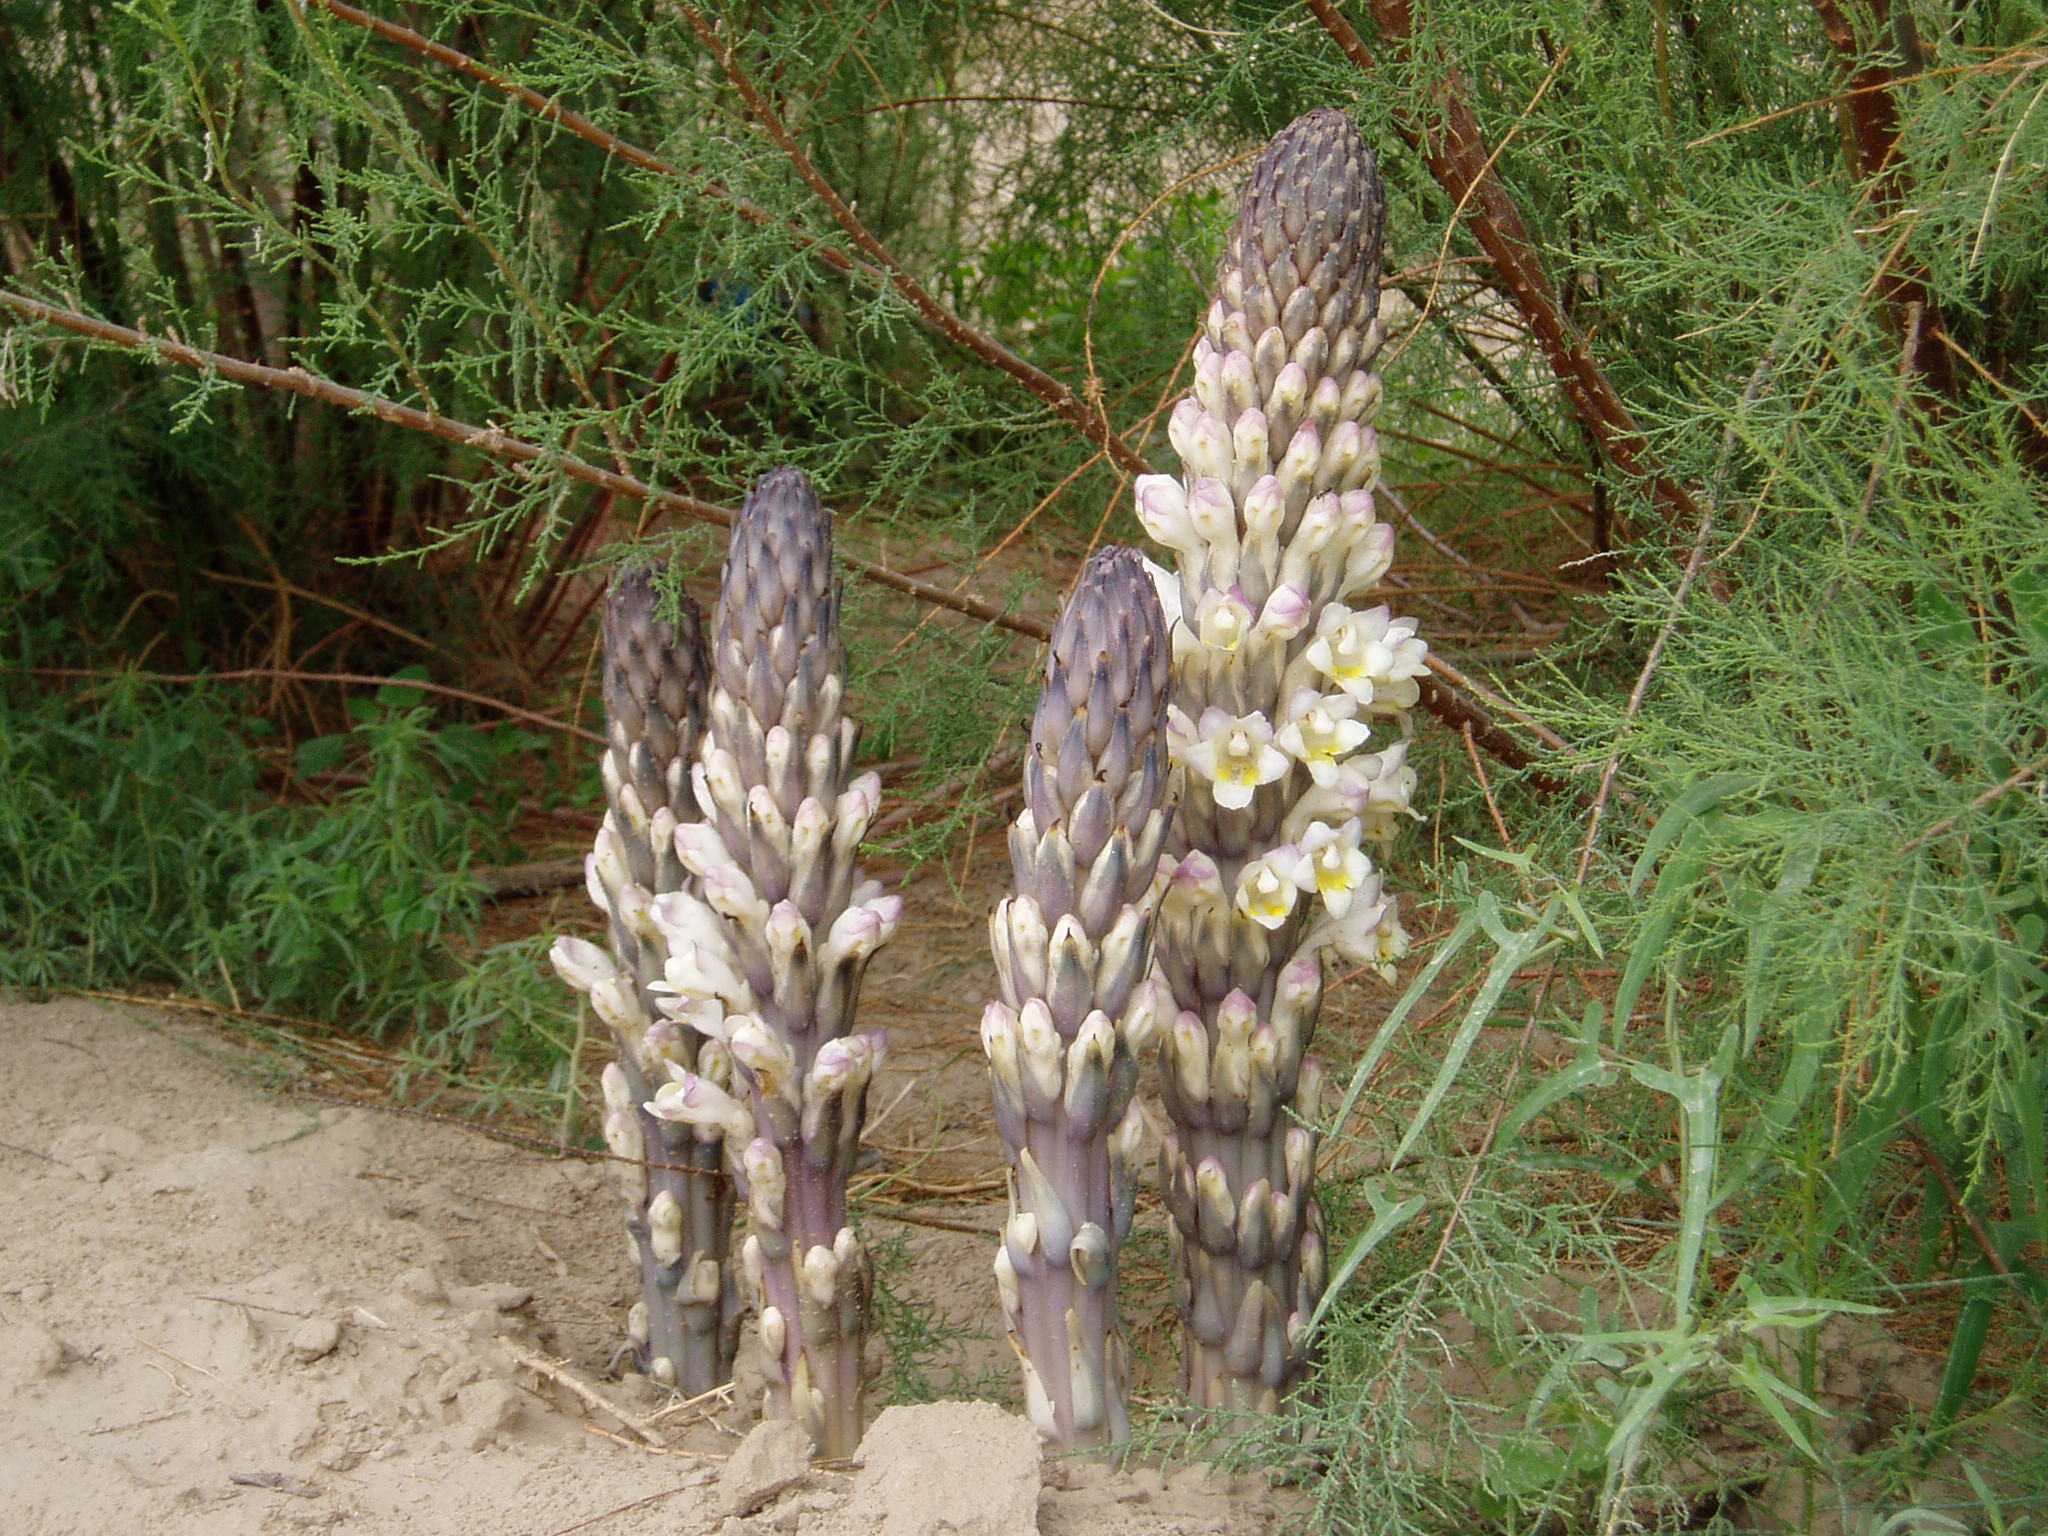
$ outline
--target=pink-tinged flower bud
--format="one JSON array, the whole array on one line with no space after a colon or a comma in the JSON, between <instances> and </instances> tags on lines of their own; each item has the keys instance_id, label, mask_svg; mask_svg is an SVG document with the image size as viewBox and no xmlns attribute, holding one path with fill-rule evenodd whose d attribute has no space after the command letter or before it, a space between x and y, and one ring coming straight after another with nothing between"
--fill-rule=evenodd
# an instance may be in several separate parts
<instances>
[{"instance_id":1,"label":"pink-tinged flower bud","mask_svg":"<svg viewBox=\"0 0 2048 1536\"><path fill-rule=\"evenodd\" d=\"M1144 475L1136 480L1136 507L1141 524L1154 540L1178 552L1188 553L1197 549L1202 541L1190 517L1186 493L1176 477L1165 475Z\"/></svg>"},{"instance_id":2,"label":"pink-tinged flower bud","mask_svg":"<svg viewBox=\"0 0 2048 1536\"><path fill-rule=\"evenodd\" d=\"M658 1119L715 1130L732 1139L744 1139L752 1134L752 1118L738 1101L700 1076L677 1068L675 1080L658 1088L653 1100L642 1106Z\"/></svg>"},{"instance_id":3,"label":"pink-tinged flower bud","mask_svg":"<svg viewBox=\"0 0 2048 1536\"><path fill-rule=\"evenodd\" d=\"M770 952L772 964L779 975L791 966L808 962L812 941L810 926L794 903L784 899L770 909L764 930L764 936Z\"/></svg>"},{"instance_id":4,"label":"pink-tinged flower bud","mask_svg":"<svg viewBox=\"0 0 2048 1536\"><path fill-rule=\"evenodd\" d=\"M1242 351L1232 350L1224 354L1219 372L1225 413L1241 420L1242 414L1253 404L1258 392L1256 374L1252 358Z\"/></svg>"},{"instance_id":5,"label":"pink-tinged flower bud","mask_svg":"<svg viewBox=\"0 0 2048 1536\"><path fill-rule=\"evenodd\" d=\"M618 969L609 954L598 946L587 941L568 936L557 939L550 951L550 958L557 972L567 984L581 992L588 992L601 982L617 980Z\"/></svg>"},{"instance_id":6,"label":"pink-tinged flower bud","mask_svg":"<svg viewBox=\"0 0 2048 1536\"><path fill-rule=\"evenodd\" d=\"M1292 425L1300 421L1306 409L1309 396L1308 374L1300 363L1290 360L1278 372L1268 398L1267 409L1277 428L1281 420L1286 420L1291 433ZM1289 435L1276 431L1276 438Z\"/></svg>"},{"instance_id":7,"label":"pink-tinged flower bud","mask_svg":"<svg viewBox=\"0 0 2048 1536\"><path fill-rule=\"evenodd\" d=\"M1226 486L1231 482L1233 468L1231 442L1228 429L1220 419L1205 412L1194 421L1188 435L1189 448L1184 457L1190 474L1198 479L1207 478Z\"/></svg>"},{"instance_id":8,"label":"pink-tinged flower bud","mask_svg":"<svg viewBox=\"0 0 2048 1536\"><path fill-rule=\"evenodd\" d=\"M692 773L695 796L704 815L708 818L723 815L736 824L743 822L746 787L739 773L737 762L730 751L708 746Z\"/></svg>"},{"instance_id":9,"label":"pink-tinged flower bud","mask_svg":"<svg viewBox=\"0 0 2048 1536\"><path fill-rule=\"evenodd\" d=\"M1205 477L1195 480L1189 489L1187 501L1188 513L1204 545L1223 552L1234 561L1237 544L1236 508L1228 487L1221 478Z\"/></svg>"},{"instance_id":10,"label":"pink-tinged flower bud","mask_svg":"<svg viewBox=\"0 0 2048 1536\"><path fill-rule=\"evenodd\" d=\"M1373 522L1361 530L1343 560L1343 578L1337 587L1337 597L1351 596L1372 590L1395 563L1395 529L1385 522ZM1372 516L1372 496L1366 492L1354 492L1353 496L1364 496L1367 517ZM1346 503L1353 499L1346 495Z\"/></svg>"},{"instance_id":11,"label":"pink-tinged flower bud","mask_svg":"<svg viewBox=\"0 0 2048 1536\"><path fill-rule=\"evenodd\" d=\"M1307 420L1298 427L1275 471L1282 490L1291 501L1296 495L1305 496L1312 494L1315 488L1316 471L1322 452L1321 437L1314 420Z\"/></svg>"},{"instance_id":12,"label":"pink-tinged flower bud","mask_svg":"<svg viewBox=\"0 0 2048 1536\"><path fill-rule=\"evenodd\" d=\"M679 858L687 869L701 877L714 868L735 867L733 858L716 829L707 822L687 822L678 825L674 834L674 844Z\"/></svg>"},{"instance_id":13,"label":"pink-tinged flower bud","mask_svg":"<svg viewBox=\"0 0 2048 1536\"><path fill-rule=\"evenodd\" d=\"M1249 488L1251 482L1271 472L1268 425L1264 412L1257 409L1246 409L1239 414L1232 426L1231 437L1233 466L1231 483Z\"/></svg>"},{"instance_id":14,"label":"pink-tinged flower bud","mask_svg":"<svg viewBox=\"0 0 2048 1536\"><path fill-rule=\"evenodd\" d=\"M617 975L594 985L588 994L593 1010L607 1027L629 1040L636 1038L649 1022L641 1008L635 989L627 978Z\"/></svg>"},{"instance_id":15,"label":"pink-tinged flower bud","mask_svg":"<svg viewBox=\"0 0 2048 1536\"><path fill-rule=\"evenodd\" d=\"M1258 619L1258 630L1279 639L1291 639L1305 627L1312 613L1312 606L1307 592L1299 586L1282 585L1273 589Z\"/></svg>"},{"instance_id":16,"label":"pink-tinged flower bud","mask_svg":"<svg viewBox=\"0 0 2048 1536\"><path fill-rule=\"evenodd\" d=\"M884 936L884 923L882 914L869 905L848 907L835 919L822 950L821 963L827 970L852 961L866 960L880 945Z\"/></svg>"},{"instance_id":17,"label":"pink-tinged flower bud","mask_svg":"<svg viewBox=\"0 0 2048 1536\"><path fill-rule=\"evenodd\" d=\"M1134 990L1119 1027L1127 1048L1141 1063L1158 1040L1160 1031L1175 1011L1171 991L1163 979L1155 975L1145 978Z\"/></svg>"},{"instance_id":18,"label":"pink-tinged flower bud","mask_svg":"<svg viewBox=\"0 0 2048 1536\"><path fill-rule=\"evenodd\" d=\"M625 849L614 824L608 816L595 841L592 857L596 866L596 879L600 889L608 893L620 889L631 880ZM598 905L608 907L608 900L600 900Z\"/></svg>"},{"instance_id":19,"label":"pink-tinged flower bud","mask_svg":"<svg viewBox=\"0 0 2048 1536\"><path fill-rule=\"evenodd\" d=\"M1177 403L1169 418L1168 427L1169 440L1177 455L1184 461L1189 459L1196 421L1206 414L1198 401L1189 396Z\"/></svg>"},{"instance_id":20,"label":"pink-tinged flower bud","mask_svg":"<svg viewBox=\"0 0 2048 1536\"><path fill-rule=\"evenodd\" d=\"M1210 1097L1209 1053L1206 1034L1199 1016L1184 1010L1176 1019L1167 1037L1167 1048L1171 1058L1170 1067L1181 1092L1191 1103L1206 1104Z\"/></svg>"},{"instance_id":21,"label":"pink-tinged flower bud","mask_svg":"<svg viewBox=\"0 0 2048 1536\"><path fill-rule=\"evenodd\" d=\"M1027 1092L1027 1103L1036 1115L1061 1098L1063 1058L1062 1043L1050 1011L1042 999L1032 998L1018 1013L1018 1038L1020 1061Z\"/></svg>"}]
</instances>

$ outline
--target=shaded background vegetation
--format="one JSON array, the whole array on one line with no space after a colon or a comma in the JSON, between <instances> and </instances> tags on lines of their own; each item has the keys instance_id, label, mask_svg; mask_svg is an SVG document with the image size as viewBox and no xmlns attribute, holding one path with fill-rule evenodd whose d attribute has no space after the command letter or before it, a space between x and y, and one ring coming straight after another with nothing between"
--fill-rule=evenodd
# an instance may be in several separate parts
<instances>
[{"instance_id":1,"label":"shaded background vegetation","mask_svg":"<svg viewBox=\"0 0 2048 1536\"><path fill-rule=\"evenodd\" d=\"M1434 809L1392 875L1421 905L1415 986L1376 1034L1332 1040L1353 1080L1325 1190L1349 1277L1331 1308L1323 1388L1282 1424L1231 1427L1238 1454L1321 1466L1319 1518L1336 1530L2039 1529L2048 1161L2048 809L2042 795L2048 691L2047 25L2032 0L1563 4L826 4L695 11L676 3L0 0L0 981L27 988L168 986L243 1016L318 1017L382 1035L417 1079L539 1114L572 1106L574 1019L475 870L572 849L594 804L593 606L618 555L654 544L708 601L721 545L715 521L764 466L795 461L824 486L854 564L855 686L898 804L882 849L929 880L1009 781L1035 640L1090 546L1138 536L1127 486L1162 443L1243 164L1268 134L1311 105L1348 109L1381 153L1390 193L1385 512L1402 537L1388 601L1417 614L1444 663L1415 755ZM1863 1326L1888 1329L1940 1366L1932 1401L1823 1402L1827 1357ZM1489 1363L1483 1387L1441 1368L1453 1314Z\"/></svg>"}]
</instances>

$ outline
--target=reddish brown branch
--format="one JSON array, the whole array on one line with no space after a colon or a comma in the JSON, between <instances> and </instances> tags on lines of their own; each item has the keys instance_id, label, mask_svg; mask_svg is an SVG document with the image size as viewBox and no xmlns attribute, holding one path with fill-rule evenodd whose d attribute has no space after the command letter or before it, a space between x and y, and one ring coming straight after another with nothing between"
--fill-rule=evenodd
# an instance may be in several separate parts
<instances>
[{"instance_id":1,"label":"reddish brown branch","mask_svg":"<svg viewBox=\"0 0 2048 1536\"><path fill-rule=\"evenodd\" d=\"M764 131L858 249L887 276L889 284L929 326L978 359L1015 379L1085 438L1109 454L1118 467L1130 473L1146 473L1150 465L1109 427L1104 417L1061 382L962 320L919 283L862 223L857 214L819 170L711 24L688 5L676 7L709 50Z\"/></svg>"},{"instance_id":2,"label":"reddish brown branch","mask_svg":"<svg viewBox=\"0 0 2048 1536\"><path fill-rule=\"evenodd\" d=\"M1814 7L1831 48L1850 71L1851 88L1841 102L1853 142L1856 168L1878 206L1888 213L1902 206L1911 189L1897 157L1900 132L1894 70L1862 49L1853 24L1838 0L1814 0ZM1943 396L1952 396L1956 383L1952 362L1941 339L1945 331L1938 304L1926 284L1924 271L1894 256L1880 274L1877 290L1900 334L1910 345L1912 371ZM1890 0L1866 0L1874 30L1888 37L1894 33Z\"/></svg>"},{"instance_id":3,"label":"reddish brown branch","mask_svg":"<svg viewBox=\"0 0 2048 1536\"><path fill-rule=\"evenodd\" d=\"M373 416L380 421L430 435L501 460L519 464L541 463L569 478L720 527L731 526L731 510L679 493L656 488L638 479L506 434L495 427L479 427L363 392L295 367L280 369L208 351L101 320L16 293L0 290L0 303L28 317L97 341L250 385L285 391ZM999 605L910 577L878 563L842 553L843 563L868 579L932 604L1044 642L1051 636L1048 624L1009 613Z\"/></svg>"},{"instance_id":4,"label":"reddish brown branch","mask_svg":"<svg viewBox=\"0 0 2048 1536\"><path fill-rule=\"evenodd\" d=\"M1564 313L1537 248L1506 189L1490 169L1490 153L1461 71L1446 67L1434 89L1427 118L1438 125L1424 133L1415 114L1395 113L1394 122L1404 141L1419 153L1453 204L1464 209L1473 236L1492 265L1500 287L1521 314L1578 416L1617 468L1645 483L1654 501L1689 526L1697 527L1703 512L1690 493L1651 461L1648 443L1581 336ZM1357 68L1371 73L1377 66L1369 49L1332 0L1306 0L1323 29ZM1413 18L1409 0L1372 0L1372 11L1382 37L1403 53L1412 42Z\"/></svg>"},{"instance_id":5,"label":"reddish brown branch","mask_svg":"<svg viewBox=\"0 0 2048 1536\"><path fill-rule=\"evenodd\" d=\"M250 385L281 390L373 416L380 421L430 435L516 465L541 462L564 476L720 527L730 527L733 515L729 510L545 448L493 428L482 428L375 396L297 368L281 369L249 362L144 333L1 289L0 304L28 317L87 338ZM1469 726L1479 745L1511 768L1527 769L1535 758L1468 695L1484 691L1443 659L1432 656L1421 700L1427 711L1457 731ZM873 561L842 553L844 564L866 578L912 597L1044 643L1050 639L1050 626L1041 620L1008 612L992 602L925 582ZM1530 772L1528 781L1546 793L1564 792L1564 783L1540 772ZM1522 721L1549 746L1561 749L1564 743L1532 722Z\"/></svg>"}]
</instances>

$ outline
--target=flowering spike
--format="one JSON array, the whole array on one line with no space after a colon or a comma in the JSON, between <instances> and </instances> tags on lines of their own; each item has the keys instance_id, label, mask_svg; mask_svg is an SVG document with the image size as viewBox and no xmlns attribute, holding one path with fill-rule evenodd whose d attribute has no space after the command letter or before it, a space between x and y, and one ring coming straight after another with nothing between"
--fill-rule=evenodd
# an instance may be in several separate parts
<instances>
[{"instance_id":1,"label":"flowering spike","mask_svg":"<svg viewBox=\"0 0 2048 1536\"><path fill-rule=\"evenodd\" d=\"M695 788L706 825L677 833L679 855L702 879L702 901L655 907L655 920L691 958L670 981L684 1008L710 1019L730 1053L734 1092L720 1105L700 1077L673 1095L676 1111L702 1116L723 1130L736 1182L749 1202L753 1228L743 1254L767 1358L769 1412L803 1424L824 1456L850 1455L862 1428L861 1358L871 1284L868 1260L847 1222L847 1190L865 1118L868 1086L881 1060L880 1036L853 1032L861 973L901 919L902 901L861 878L854 858L880 798L878 780L850 774L857 729L842 715L843 659L829 517L804 475L783 467L758 481L733 525L714 644L709 727Z\"/></svg>"},{"instance_id":2,"label":"flowering spike","mask_svg":"<svg viewBox=\"0 0 2048 1536\"><path fill-rule=\"evenodd\" d=\"M655 916L664 904L696 899L677 835L711 855L719 834L700 824L689 771L705 724L708 661L698 609L682 595L673 621L663 618L653 570L619 571L607 592L603 621L603 694L606 710L606 748L600 763L608 810L586 866L589 894L608 919L608 950L570 937L558 941L551 955L565 982L588 995L594 1010L613 1033L617 1060L607 1071L606 1141L619 1163L642 1294L629 1318L628 1339L640 1370L695 1394L718 1386L731 1374L741 1307L728 1265L734 1199L719 1168L718 1132L648 1111L672 1065L696 1067L705 1038L694 1025L665 1017L678 959ZM679 960L685 977L697 976L687 952ZM690 1008L702 1013L710 1007L708 990Z\"/></svg>"},{"instance_id":3,"label":"flowering spike","mask_svg":"<svg viewBox=\"0 0 2048 1536\"><path fill-rule=\"evenodd\" d=\"M1386 574L1393 531L1373 518L1380 445L1369 420L1383 393L1370 368L1383 340L1378 313L1383 200L1375 159L1342 113L1317 109L1279 133L1254 169L1196 348L1196 391L1174 409L1168 435L1183 463L1179 481L1149 476L1140 489L1140 522L1172 550L1173 760L1186 786L1165 850L1174 863L1157 923L1157 965L1173 999L1160 1006L1164 1100L1172 1126L1162 1148L1162 1186L1174 1225L1184 1336L1184 1384L1196 1405L1255 1411L1275 1403L1309 1368L1300 1321L1311 1309L1312 1163L1293 1168L1296 1098L1321 999L1323 948L1389 972L1405 941L1366 844L1382 849L1407 809L1415 778L1405 762L1406 711L1416 703L1427 652L1412 620L1345 604Z\"/></svg>"},{"instance_id":4,"label":"flowering spike","mask_svg":"<svg viewBox=\"0 0 2048 1536\"><path fill-rule=\"evenodd\" d=\"M1164 1002L1139 983L1150 968L1151 930L1161 891L1155 868L1166 812L1165 714L1171 662L1165 618L1146 565L1133 551L1113 547L1091 559L1055 628L1025 768L1026 807L1011 829L1010 848L1016 894L999 904L990 924L1001 996L982 1017L997 1123L1012 1164L1010 1215L995 1274L1013 1342L1022 1358L1028 1408L1042 1435L1060 1447L1110 1446L1128 1439L1128 1364L1118 1333L1114 1291L1118 1246L1129 1229L1140 1123L1130 1102L1137 1071L1133 1048L1155 1035ZM1195 537L1186 497L1171 483L1152 486L1147 518L1173 537Z\"/></svg>"}]
</instances>

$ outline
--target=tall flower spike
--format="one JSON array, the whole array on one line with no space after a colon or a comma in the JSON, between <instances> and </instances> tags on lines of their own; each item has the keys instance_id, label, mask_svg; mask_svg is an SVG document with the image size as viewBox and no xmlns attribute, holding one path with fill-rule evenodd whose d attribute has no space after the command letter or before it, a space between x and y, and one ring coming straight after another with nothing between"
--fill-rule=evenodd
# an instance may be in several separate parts
<instances>
[{"instance_id":1,"label":"tall flower spike","mask_svg":"<svg viewBox=\"0 0 2048 1536\"><path fill-rule=\"evenodd\" d=\"M1009 1156L1011 1215L996 1260L999 1293L1025 1375L1027 1409L1043 1437L1063 1448L1119 1444L1128 1439L1128 1362L1115 1311L1116 1259L1131 1222L1140 1115L1133 1101L1138 1053L1157 1029L1160 988L1148 978L1157 868L1168 819L1164 719L1171 658L1165 618L1139 555L1110 547L1090 561L1055 630L1025 764L1026 805L1008 835L1015 892L996 906L990 924L1001 998L988 1005L982 1023L999 1128Z\"/></svg>"},{"instance_id":2,"label":"tall flower spike","mask_svg":"<svg viewBox=\"0 0 2048 1536\"><path fill-rule=\"evenodd\" d=\"M1172 553L1176 570L1156 573L1174 622L1174 760L1183 777L1155 951L1177 1013L1164 1035L1164 1097L1172 1127L1161 1152L1184 1334L1183 1384L1198 1407L1270 1411L1308 1369L1304 1330L1325 1282L1322 1229L1312 1197L1316 1064L1307 1056L1323 991L1322 950L1388 970L1406 942L1363 843L1384 844L1414 783L1401 756L1425 650L1412 621L1346 607L1380 580L1392 554L1392 529L1374 519L1379 381L1370 368L1385 335L1377 319L1383 198L1374 157L1342 113L1317 109L1281 131L1254 169L1195 351L1195 391L1174 410L1169 431L1184 473L1139 479L1139 519Z\"/></svg>"},{"instance_id":3,"label":"tall flower spike","mask_svg":"<svg viewBox=\"0 0 2048 1536\"><path fill-rule=\"evenodd\" d=\"M675 850L702 888L655 905L650 920L671 941L670 1010L717 1032L742 1102L693 1078L654 1098L651 1113L727 1138L727 1164L748 1204L750 1230L743 1251L770 1377L766 1412L800 1422L825 1457L851 1455L862 1429L861 1361L871 1283L870 1263L847 1219L847 1189L865 1116L868 1085L883 1060L881 1035L853 1033L855 1001L867 962L895 928L903 903L861 879L854 857L879 803L879 781L871 774L848 780L858 728L842 714L843 660L829 518L803 474L783 467L758 481L733 526L713 653L709 728L693 782L704 824L675 831Z\"/></svg>"},{"instance_id":4,"label":"tall flower spike","mask_svg":"<svg viewBox=\"0 0 2048 1536\"><path fill-rule=\"evenodd\" d=\"M553 958L564 979L588 994L613 1034L618 1062L605 1073L605 1135L617 1163L643 1286L628 1338L641 1370L692 1395L715 1388L731 1377L740 1307L729 1263L733 1200L716 1137L656 1118L641 1108L677 1067L722 1074L716 1049L706 1052L698 1030L666 1021L657 1005L671 958L667 941L647 918L653 905L690 884L674 847L674 828L698 817L688 777L704 723L708 660L698 610L686 595L674 626L659 618L652 573L645 568L619 572L607 593L603 625L607 742L602 765L608 807L588 869L591 895L609 919L609 954L576 940L558 940Z\"/></svg>"}]
</instances>

